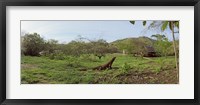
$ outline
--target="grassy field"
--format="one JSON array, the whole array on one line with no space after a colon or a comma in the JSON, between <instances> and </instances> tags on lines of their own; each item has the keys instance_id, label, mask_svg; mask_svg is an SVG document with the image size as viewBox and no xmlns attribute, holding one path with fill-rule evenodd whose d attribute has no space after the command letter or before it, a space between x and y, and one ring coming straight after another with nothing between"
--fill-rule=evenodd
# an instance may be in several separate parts
<instances>
[{"instance_id":1,"label":"grassy field","mask_svg":"<svg viewBox=\"0 0 200 105\"><path fill-rule=\"evenodd\" d=\"M177 71L175 68L175 62L173 56L167 57L160 57L148 58L134 57L130 55L114 54L108 54L100 59L92 55L83 55L80 57L65 56L62 60L51 59L48 57L40 57L22 56L21 61L21 83L24 84L174 84L178 83L177 75ZM91 68L107 63L114 55L117 59L113 62L112 69L106 70L92 70Z\"/></svg>"}]
</instances>

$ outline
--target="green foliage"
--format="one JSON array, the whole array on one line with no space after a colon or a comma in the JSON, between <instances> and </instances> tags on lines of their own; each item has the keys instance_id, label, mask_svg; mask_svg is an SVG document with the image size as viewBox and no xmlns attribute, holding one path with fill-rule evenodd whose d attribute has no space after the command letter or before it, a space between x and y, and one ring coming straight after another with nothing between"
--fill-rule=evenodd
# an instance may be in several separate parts
<instances>
[{"instance_id":1,"label":"green foliage","mask_svg":"<svg viewBox=\"0 0 200 105\"><path fill-rule=\"evenodd\" d=\"M141 37L137 38L129 38L121 40L119 40L112 42L113 45L117 47L117 48L121 50L122 53L123 49L127 54L132 54L137 53L139 54L144 53L142 54L146 53L146 51L145 46L149 46L153 45L153 40L147 37Z\"/></svg>"},{"instance_id":2,"label":"green foliage","mask_svg":"<svg viewBox=\"0 0 200 105\"><path fill-rule=\"evenodd\" d=\"M71 68L76 68L81 67L80 62L81 61L77 58L72 56L67 56L66 59L66 66L70 67Z\"/></svg>"},{"instance_id":3,"label":"green foliage","mask_svg":"<svg viewBox=\"0 0 200 105\"><path fill-rule=\"evenodd\" d=\"M146 24L146 21L143 21L143 26L147 25Z\"/></svg>"},{"instance_id":4,"label":"green foliage","mask_svg":"<svg viewBox=\"0 0 200 105\"><path fill-rule=\"evenodd\" d=\"M79 41L72 41L65 46L66 47L65 52L65 54L76 56L80 56L80 54L85 54L88 50L88 46L90 49L90 45L89 47L85 42Z\"/></svg>"},{"instance_id":5,"label":"green foliage","mask_svg":"<svg viewBox=\"0 0 200 105\"><path fill-rule=\"evenodd\" d=\"M157 61L158 65L159 66L155 67L154 72L158 73L162 71L164 67L165 64L164 59L159 58Z\"/></svg>"},{"instance_id":6,"label":"green foliage","mask_svg":"<svg viewBox=\"0 0 200 105\"><path fill-rule=\"evenodd\" d=\"M23 36L22 37L22 51L24 55L37 56L40 54L38 53L44 49L44 39L40 37L40 35L36 33L32 33L34 34L26 34Z\"/></svg>"},{"instance_id":7,"label":"green foliage","mask_svg":"<svg viewBox=\"0 0 200 105\"><path fill-rule=\"evenodd\" d=\"M101 57L106 56L104 55L110 53L114 53L118 52L118 50L115 46L111 45L104 40L103 39L95 40L87 42L83 40L79 39L80 40L72 41L70 43L63 45L62 49L61 50L65 53L63 54L70 55L77 56L77 57L83 54L93 54L101 59Z\"/></svg>"},{"instance_id":8,"label":"green foliage","mask_svg":"<svg viewBox=\"0 0 200 105\"><path fill-rule=\"evenodd\" d=\"M65 59L65 55L61 52L53 52L55 53L51 53L49 56L50 59L63 60Z\"/></svg>"},{"instance_id":9,"label":"green foliage","mask_svg":"<svg viewBox=\"0 0 200 105\"><path fill-rule=\"evenodd\" d=\"M156 52L160 54L162 56L166 56L171 54L172 53L174 52L170 52L170 49L174 49L170 46L172 46L172 42L169 42L167 37L164 36L166 35L155 34L157 35L153 35L150 37L156 38L156 41L154 42L154 46L156 50Z\"/></svg>"},{"instance_id":10,"label":"green foliage","mask_svg":"<svg viewBox=\"0 0 200 105\"><path fill-rule=\"evenodd\" d=\"M91 44L95 47L91 47L93 48L91 49L95 56L97 56L100 60L104 55L105 57L105 53L108 52L109 52L108 46L110 45L105 41L106 40L100 39L96 41L91 42L93 43Z\"/></svg>"},{"instance_id":11,"label":"green foliage","mask_svg":"<svg viewBox=\"0 0 200 105\"><path fill-rule=\"evenodd\" d=\"M56 52L54 51L58 49L58 41L53 39L52 39L45 41L44 47L45 45L44 50L46 51L50 54Z\"/></svg>"},{"instance_id":12,"label":"green foliage","mask_svg":"<svg viewBox=\"0 0 200 105\"><path fill-rule=\"evenodd\" d=\"M169 41L164 39L163 35L159 41L158 40L158 38L155 44L155 40L152 39L147 37L131 38L130 38L119 40L109 43L102 39L96 40L89 40L89 42L85 41L81 39L72 41L67 44L59 44L58 41L53 39L47 40L42 39L39 35L35 33L35 35L25 35L22 42L22 55L39 56L46 56L52 59L58 59L63 60L65 56L66 55L70 55L74 56L79 57L83 54L87 54L94 55L99 59L101 59L107 55L107 54L114 53L119 53L132 54L134 55L144 57L142 56L147 55L147 51L146 46L151 46L156 47L157 51L157 53L162 53L161 56L165 56L167 54L162 54L167 52L161 49L171 50L171 48L173 52L173 48L171 47L166 48L167 45L168 47L170 43ZM30 44L29 42L25 40L27 36L37 36L38 39L41 39L41 43L34 45L31 43L37 43L31 37L28 39L31 39ZM160 40L162 40L162 44L161 42ZM154 36L156 35L151 35Z\"/></svg>"},{"instance_id":13,"label":"green foliage","mask_svg":"<svg viewBox=\"0 0 200 105\"><path fill-rule=\"evenodd\" d=\"M135 23L135 21L130 21L130 23L134 25Z\"/></svg>"},{"instance_id":14,"label":"green foliage","mask_svg":"<svg viewBox=\"0 0 200 105\"><path fill-rule=\"evenodd\" d=\"M131 67L128 63L125 62L121 67L121 70L125 73L129 72L128 71L129 69L130 71Z\"/></svg>"},{"instance_id":15,"label":"green foliage","mask_svg":"<svg viewBox=\"0 0 200 105\"><path fill-rule=\"evenodd\" d=\"M167 21L165 21L162 26L161 29L163 32L167 27L169 22Z\"/></svg>"},{"instance_id":16,"label":"green foliage","mask_svg":"<svg viewBox=\"0 0 200 105\"><path fill-rule=\"evenodd\" d=\"M179 30L179 21L175 21L174 23L175 27L177 27Z\"/></svg>"}]
</instances>

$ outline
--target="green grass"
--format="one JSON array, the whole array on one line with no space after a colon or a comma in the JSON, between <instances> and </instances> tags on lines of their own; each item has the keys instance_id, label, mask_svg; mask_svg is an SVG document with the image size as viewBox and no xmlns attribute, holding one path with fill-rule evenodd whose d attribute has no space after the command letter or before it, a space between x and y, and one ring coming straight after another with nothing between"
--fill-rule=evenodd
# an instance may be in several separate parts
<instances>
[{"instance_id":1,"label":"green grass","mask_svg":"<svg viewBox=\"0 0 200 105\"><path fill-rule=\"evenodd\" d=\"M80 84L110 84L133 83L170 83L176 83L179 81L174 77L176 73L174 57L159 57L151 58L145 59L147 58L134 57L130 55L114 54L108 54L100 59L92 55L83 55L80 57L65 56L63 60L59 60L51 59L47 57L40 57L22 56L21 61L21 82L24 84ZM116 56L116 59L113 64L113 69L100 71L98 70L92 70L91 68L107 63L113 56ZM168 79L169 77L172 78L171 82ZM85 69L84 71L81 69Z\"/></svg>"}]
</instances>

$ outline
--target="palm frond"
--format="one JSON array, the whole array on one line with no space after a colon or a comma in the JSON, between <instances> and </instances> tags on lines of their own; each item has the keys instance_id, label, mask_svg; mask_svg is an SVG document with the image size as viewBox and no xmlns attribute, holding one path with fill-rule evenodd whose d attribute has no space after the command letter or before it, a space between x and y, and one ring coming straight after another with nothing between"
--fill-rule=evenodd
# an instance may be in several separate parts
<instances>
[{"instance_id":1,"label":"palm frond","mask_svg":"<svg viewBox=\"0 0 200 105\"><path fill-rule=\"evenodd\" d=\"M164 31L166 29L169 22L167 21L166 21L162 24L161 31Z\"/></svg>"},{"instance_id":2,"label":"palm frond","mask_svg":"<svg viewBox=\"0 0 200 105\"><path fill-rule=\"evenodd\" d=\"M134 25L135 23L135 21L130 21L130 23Z\"/></svg>"},{"instance_id":3,"label":"palm frond","mask_svg":"<svg viewBox=\"0 0 200 105\"><path fill-rule=\"evenodd\" d=\"M143 26L147 25L146 24L146 21L143 21Z\"/></svg>"},{"instance_id":4,"label":"palm frond","mask_svg":"<svg viewBox=\"0 0 200 105\"><path fill-rule=\"evenodd\" d=\"M179 30L179 21L175 21L174 23L176 28L177 27Z\"/></svg>"}]
</instances>

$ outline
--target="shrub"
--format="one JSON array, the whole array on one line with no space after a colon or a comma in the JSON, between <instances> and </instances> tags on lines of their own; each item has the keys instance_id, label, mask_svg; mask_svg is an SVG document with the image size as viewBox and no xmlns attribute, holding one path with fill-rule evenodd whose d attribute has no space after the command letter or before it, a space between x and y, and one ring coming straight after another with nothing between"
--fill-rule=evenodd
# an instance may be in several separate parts
<instances>
[{"instance_id":1,"label":"shrub","mask_svg":"<svg viewBox=\"0 0 200 105\"><path fill-rule=\"evenodd\" d=\"M49 56L50 59L60 60L64 60L65 59L65 55L61 52L57 53L51 53Z\"/></svg>"},{"instance_id":2,"label":"shrub","mask_svg":"<svg viewBox=\"0 0 200 105\"><path fill-rule=\"evenodd\" d=\"M22 36L22 51L24 55L37 56L39 56L39 52L41 52L44 48L44 39L40 37L40 35L36 33L32 33L34 34L25 34L25 36Z\"/></svg>"},{"instance_id":3,"label":"shrub","mask_svg":"<svg viewBox=\"0 0 200 105\"><path fill-rule=\"evenodd\" d=\"M79 59L75 59L77 58L70 56L68 56L64 59L68 59L66 61L67 64L65 64L69 67L75 67L76 68L81 66L80 63Z\"/></svg>"},{"instance_id":4,"label":"shrub","mask_svg":"<svg viewBox=\"0 0 200 105\"><path fill-rule=\"evenodd\" d=\"M131 67L129 64L125 63L121 66L121 68L122 72L127 73L129 69L130 71Z\"/></svg>"}]
</instances>

